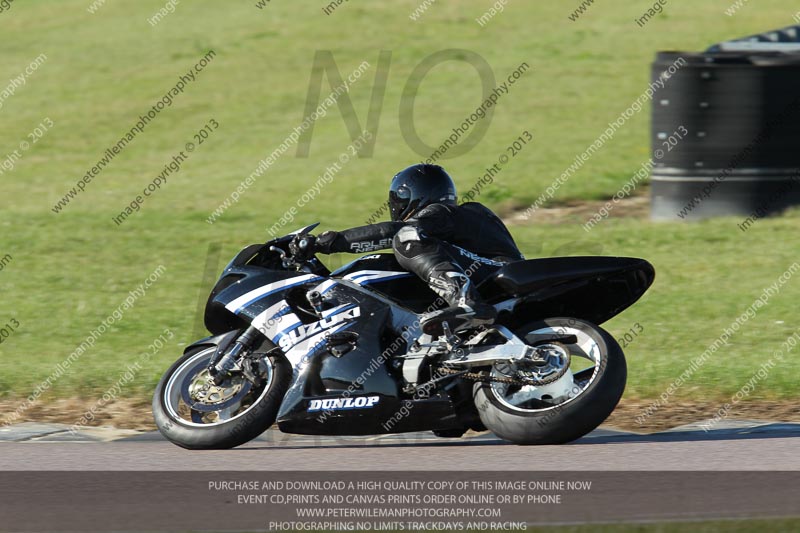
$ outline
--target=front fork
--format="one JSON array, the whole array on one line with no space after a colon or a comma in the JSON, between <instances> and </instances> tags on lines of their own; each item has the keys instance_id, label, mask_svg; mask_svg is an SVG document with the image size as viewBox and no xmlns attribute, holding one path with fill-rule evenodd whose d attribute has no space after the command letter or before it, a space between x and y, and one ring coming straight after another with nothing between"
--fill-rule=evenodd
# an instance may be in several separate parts
<instances>
[{"instance_id":1,"label":"front fork","mask_svg":"<svg viewBox=\"0 0 800 533\"><path fill-rule=\"evenodd\" d=\"M260 331L257 327L250 325L241 335L237 336L233 335L223 343L218 346L217 350L211 360L208 367L209 373L213 378L215 385L220 386L226 379L231 371L242 371L239 362L241 355L252 348L256 340L262 335Z\"/></svg>"}]
</instances>

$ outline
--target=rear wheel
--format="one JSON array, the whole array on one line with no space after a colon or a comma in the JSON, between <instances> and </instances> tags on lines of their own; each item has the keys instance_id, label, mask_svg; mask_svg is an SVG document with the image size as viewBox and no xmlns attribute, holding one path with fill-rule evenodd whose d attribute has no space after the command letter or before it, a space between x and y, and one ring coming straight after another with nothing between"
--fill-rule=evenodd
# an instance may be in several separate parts
<instances>
[{"instance_id":1,"label":"rear wheel","mask_svg":"<svg viewBox=\"0 0 800 533\"><path fill-rule=\"evenodd\" d=\"M558 444L572 441L595 429L610 415L624 392L627 372L624 354L614 338L599 326L575 318L552 318L530 324L513 332L529 344L546 345L550 356L548 364L539 366L503 363L496 363L491 370L491 376L496 380L474 384L473 397L481 419L488 429L500 437L517 444ZM576 342L570 344L546 339L563 338L573 335Z\"/></svg>"},{"instance_id":2,"label":"rear wheel","mask_svg":"<svg viewBox=\"0 0 800 533\"><path fill-rule=\"evenodd\" d=\"M274 423L283 397L288 387L291 372L289 363L281 356L271 356L258 360L246 360L252 374L257 378L253 381L249 380L241 373L232 374L223 384L215 385L207 369L216 348L212 346L190 350L170 367L159 382L153 398L153 410L155 422L163 435L172 442L182 447L192 449L225 449L235 447L251 440L261 434Z\"/></svg>"}]
</instances>

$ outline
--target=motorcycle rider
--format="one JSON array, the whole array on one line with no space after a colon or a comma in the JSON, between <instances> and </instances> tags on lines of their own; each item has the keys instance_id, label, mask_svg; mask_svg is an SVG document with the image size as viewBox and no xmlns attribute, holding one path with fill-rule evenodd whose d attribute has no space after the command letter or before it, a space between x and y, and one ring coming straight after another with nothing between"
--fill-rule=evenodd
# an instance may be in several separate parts
<instances>
[{"instance_id":1,"label":"motorcycle rider","mask_svg":"<svg viewBox=\"0 0 800 533\"><path fill-rule=\"evenodd\" d=\"M306 235L294 240L290 250L295 254L310 256L317 252L326 254L343 252L360 253L392 248L397 260L402 267L419 277L450 306L424 315L420 322L423 332L434 336L442 333L442 322L447 321L453 332L492 323L497 315L494 307L483 302L474 285L484 279L506 262L524 259L505 225L491 210L476 201L458 204L455 184L446 171L438 165L416 163L393 176L389 192L390 222L384 222L338 231L327 231L316 237ZM305 238L304 248L300 243Z\"/></svg>"}]
</instances>

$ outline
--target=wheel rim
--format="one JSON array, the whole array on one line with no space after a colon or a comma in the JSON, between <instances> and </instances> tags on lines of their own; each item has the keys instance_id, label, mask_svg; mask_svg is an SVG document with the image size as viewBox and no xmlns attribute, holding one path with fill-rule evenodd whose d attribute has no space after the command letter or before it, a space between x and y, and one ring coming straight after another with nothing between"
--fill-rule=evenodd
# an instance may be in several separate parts
<instances>
[{"instance_id":1,"label":"wheel rim","mask_svg":"<svg viewBox=\"0 0 800 533\"><path fill-rule=\"evenodd\" d=\"M229 422L245 415L267 394L273 379L273 367L267 359L260 367L265 372L263 383L256 387L249 381L239 374L232 377L219 386L214 385L210 378L207 368L216 348L212 347L197 353L182 363L172 374L166 384L163 395L165 408L171 418L185 425L201 427L209 427Z\"/></svg>"},{"instance_id":2,"label":"wheel rim","mask_svg":"<svg viewBox=\"0 0 800 533\"><path fill-rule=\"evenodd\" d=\"M532 334L551 336L563 336L576 335L577 343L561 345L568 355L565 368L559 368L551 362L543 367L554 376L558 378L543 385L526 385L522 386L496 381L491 382L489 388L499 403L512 410L523 412L543 412L560 408L580 397L597 378L600 372L602 361L602 350L597 340L584 330L567 326L542 327L528 332L523 337ZM500 378L517 377L521 368L505 363L494 365L491 372L492 377ZM527 373L536 372L537 369L524 368L523 372Z\"/></svg>"}]
</instances>

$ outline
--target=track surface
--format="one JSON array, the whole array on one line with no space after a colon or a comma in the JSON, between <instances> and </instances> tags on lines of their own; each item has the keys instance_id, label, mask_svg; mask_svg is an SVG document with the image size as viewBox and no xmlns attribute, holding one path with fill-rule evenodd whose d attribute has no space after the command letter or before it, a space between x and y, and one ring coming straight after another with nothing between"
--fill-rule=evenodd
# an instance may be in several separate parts
<instances>
[{"instance_id":1,"label":"track surface","mask_svg":"<svg viewBox=\"0 0 800 533\"><path fill-rule=\"evenodd\" d=\"M98 442L98 436L73 438L54 426L37 427L24 436L25 442L0 443L0 470L57 470L90 471L123 470L246 470L276 471L297 470L321 471L340 470L439 470L624 471L628 470L717 471L800 471L800 424L733 423L711 431L688 427L651 435L642 435L602 429L570 445L521 447L507 444L490 434L458 439L440 439L425 433L379 437L340 438L286 435L271 430L249 444L233 450L219 451L186 451L162 440L158 434L147 433L107 442ZM17 441L6 432L0 439Z\"/></svg>"},{"instance_id":2,"label":"track surface","mask_svg":"<svg viewBox=\"0 0 800 533\"><path fill-rule=\"evenodd\" d=\"M800 514L800 425L757 422L730 422L709 432L691 426L652 435L639 435L602 428L570 445L525 447L506 444L489 433L458 439L440 439L425 433L365 438L336 438L286 435L270 430L248 445L227 451L186 451L165 441L156 433L135 434L110 430L91 430L74 436L62 425L24 424L0 431L0 470L0 531L216 531L261 531L274 528L272 522L298 520L300 505L240 505L239 494L209 488L215 481L240 479L289 480L309 479L398 481L404 479L437 481L462 479L485 483L489 480L592 480L592 487L586 492L565 492L565 505L541 503L505 507L502 520L533 524L625 522L786 517ZM437 489L417 489L423 496Z\"/></svg>"}]
</instances>

